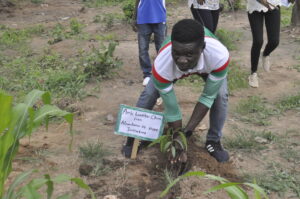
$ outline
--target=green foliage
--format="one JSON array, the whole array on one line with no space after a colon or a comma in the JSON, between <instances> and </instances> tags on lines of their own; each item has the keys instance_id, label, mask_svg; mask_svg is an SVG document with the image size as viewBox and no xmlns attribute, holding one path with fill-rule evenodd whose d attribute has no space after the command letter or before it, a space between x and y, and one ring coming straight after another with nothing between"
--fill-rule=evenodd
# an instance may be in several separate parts
<instances>
[{"instance_id":1,"label":"green foliage","mask_svg":"<svg viewBox=\"0 0 300 199\"><path fill-rule=\"evenodd\" d=\"M80 23L77 19L73 18L74 19L71 19L70 23L71 35L76 35L82 32L82 30L84 26L84 25Z\"/></svg>"},{"instance_id":2,"label":"green foliage","mask_svg":"<svg viewBox=\"0 0 300 199\"><path fill-rule=\"evenodd\" d=\"M30 37L34 35L38 35L44 32L45 31L43 26L42 25L39 25L35 26L23 29L16 29L4 27L0 33L1 37L0 38L0 46L9 47L19 47L20 44L24 44Z\"/></svg>"},{"instance_id":3,"label":"green foliage","mask_svg":"<svg viewBox=\"0 0 300 199\"><path fill-rule=\"evenodd\" d=\"M236 43L241 40L242 34L241 32L231 31L224 29L220 28L216 30L216 35L223 45L224 44L228 49L229 50L237 50Z\"/></svg>"},{"instance_id":4,"label":"green foliage","mask_svg":"<svg viewBox=\"0 0 300 199\"><path fill-rule=\"evenodd\" d=\"M31 0L32 3L36 4L40 4L44 2L44 0Z\"/></svg>"},{"instance_id":5,"label":"green foliage","mask_svg":"<svg viewBox=\"0 0 300 199\"><path fill-rule=\"evenodd\" d=\"M283 98L278 102L276 104L277 108L281 110L281 111L285 111L297 108L300 108L300 93L296 94L298 95L292 96L287 96Z\"/></svg>"},{"instance_id":6,"label":"green foliage","mask_svg":"<svg viewBox=\"0 0 300 199\"><path fill-rule=\"evenodd\" d=\"M230 93L234 91L234 90L238 90L243 88L247 88L248 86L247 78L248 74L245 70L240 67L236 61L231 60L230 64L229 65L229 69L228 76L227 81L228 79L228 88Z\"/></svg>"},{"instance_id":7,"label":"green foliage","mask_svg":"<svg viewBox=\"0 0 300 199\"><path fill-rule=\"evenodd\" d=\"M288 26L292 23L291 22L292 6L291 6L288 8L287 8L283 6L280 8L281 14L281 26L284 27Z\"/></svg>"},{"instance_id":8,"label":"green foliage","mask_svg":"<svg viewBox=\"0 0 300 199\"><path fill-rule=\"evenodd\" d=\"M125 17L125 19L127 22L131 22L132 21L134 17L135 7L135 1L133 0L128 0L124 2L123 5L122 9Z\"/></svg>"},{"instance_id":9,"label":"green foliage","mask_svg":"<svg viewBox=\"0 0 300 199\"><path fill-rule=\"evenodd\" d=\"M101 79L110 77L113 70L114 69L118 68L122 64L120 60L117 58L113 56L114 51L117 44L116 42L110 42L108 46L107 47L103 46L102 45L99 49L93 48L91 52L86 55L82 61L85 65L84 72L87 76L89 78L96 77Z\"/></svg>"},{"instance_id":10,"label":"green foliage","mask_svg":"<svg viewBox=\"0 0 300 199\"><path fill-rule=\"evenodd\" d=\"M54 27L50 32L50 36L54 37L53 38L53 39L48 41L49 44L54 44L59 42L67 38L69 36L67 35L66 35L64 26L61 24L59 23L54 26Z\"/></svg>"},{"instance_id":11,"label":"green foliage","mask_svg":"<svg viewBox=\"0 0 300 199\"><path fill-rule=\"evenodd\" d=\"M278 112L276 109L270 108L266 106L266 102L260 97L256 96L252 96L247 99L242 99L239 103L236 108L237 113L239 113L239 118L243 121L254 124L259 125L269 125L270 123L269 118L270 116L278 114Z\"/></svg>"},{"instance_id":12,"label":"green foliage","mask_svg":"<svg viewBox=\"0 0 300 199\"><path fill-rule=\"evenodd\" d=\"M185 174L177 178L168 185L167 187L160 195L161 198L165 196L174 185L181 180L188 177L194 176L211 180L219 182L219 185L215 186L204 192L204 194L208 194L208 193L220 190L225 190L228 196L233 199L248 199L249 197L245 190L239 185L245 185L253 189L255 194L255 198L258 199L264 198L266 199L268 198L266 193L265 193L263 189L256 184L248 183L236 183L230 182L226 179L218 176L211 175L201 171L193 171Z\"/></svg>"},{"instance_id":13,"label":"green foliage","mask_svg":"<svg viewBox=\"0 0 300 199\"><path fill-rule=\"evenodd\" d=\"M105 24L105 28L106 30L110 30L114 25L115 15L113 14L105 14L101 21L101 22Z\"/></svg>"},{"instance_id":14,"label":"green foliage","mask_svg":"<svg viewBox=\"0 0 300 199\"><path fill-rule=\"evenodd\" d=\"M227 149L236 149L249 151L247 150L260 150L265 149L268 147L256 141L257 136L258 137L266 139L267 142L271 142L278 141L276 140L280 138L270 131L255 131L247 129L240 129L236 127L234 129L233 127L234 133L232 136L228 136L224 138L224 143Z\"/></svg>"},{"instance_id":15,"label":"green foliage","mask_svg":"<svg viewBox=\"0 0 300 199\"><path fill-rule=\"evenodd\" d=\"M100 15L96 15L95 17L94 15L93 22L96 23L100 23L101 21L101 16Z\"/></svg>"},{"instance_id":16,"label":"green foliage","mask_svg":"<svg viewBox=\"0 0 300 199\"><path fill-rule=\"evenodd\" d=\"M84 145L83 145L79 147L80 157L84 159L84 161L91 162L89 161L93 162L102 161L104 157L110 154L110 152L104 147L102 143L99 140L95 142L89 142Z\"/></svg>"},{"instance_id":17,"label":"green foliage","mask_svg":"<svg viewBox=\"0 0 300 199\"><path fill-rule=\"evenodd\" d=\"M73 138L72 128L73 120L73 114L61 110L55 106L51 105L51 98L49 93L37 90L32 90L26 97L25 95L24 101L13 106L12 103L12 97L7 95L2 92L0 94L0 114L1 118L6 118L0 122L0 181L0 197L4 196L4 187L5 181L8 177L12 169L12 162L18 150L19 144L20 139L26 136L30 137L34 130L40 126L44 122L46 123L46 127L48 127L49 117L63 117L70 125L70 134ZM39 107L35 106L35 105L39 100L43 101L44 105Z\"/></svg>"},{"instance_id":18,"label":"green foliage","mask_svg":"<svg viewBox=\"0 0 300 199\"><path fill-rule=\"evenodd\" d=\"M292 191L295 195L295 197L300 197L300 188L299 184L300 180L300 173L298 172L289 172L284 169L279 165L272 162L266 172L254 174L253 176L245 176L246 180L247 179L255 178L260 186L267 190L276 192L279 194L280 198L285 198L284 196L286 192Z\"/></svg>"},{"instance_id":19,"label":"green foliage","mask_svg":"<svg viewBox=\"0 0 300 199\"><path fill-rule=\"evenodd\" d=\"M54 191L54 185L57 185L66 182L71 182L76 184L79 188L87 190L90 194L92 199L96 199L95 198L94 194L89 186L83 182L83 180L79 178L74 178L70 177L67 175L61 174L55 177L56 178L51 178L49 174L45 174L43 178L36 178L32 180L28 183L20 187L20 186L33 172L37 172L36 170L32 170L23 173L16 177L16 178L10 186L3 199L16 199L25 198L36 199L40 199L43 197L42 196L38 191L44 187L46 187L46 194L48 199L51 199L53 195ZM58 196L57 199L70 198L73 196L69 193Z\"/></svg>"},{"instance_id":20,"label":"green foliage","mask_svg":"<svg viewBox=\"0 0 300 199\"><path fill-rule=\"evenodd\" d=\"M22 96L26 93L33 89L46 90L55 93L55 97L64 98L81 99L87 95L83 88L91 78L96 78L99 80L113 76L113 70L121 65L121 61L113 55L117 43L112 42L107 46L102 45L99 49L93 48L91 52L81 52L78 57L66 59L60 55L47 50L40 56L20 57L9 59L8 57L2 58L0 64L1 64L0 71L2 75L0 78L0 89L10 92L18 96Z\"/></svg>"},{"instance_id":21,"label":"green foliage","mask_svg":"<svg viewBox=\"0 0 300 199\"><path fill-rule=\"evenodd\" d=\"M201 76L199 75L191 75L185 78L181 79L180 79L175 83L178 85L189 86L198 87L196 88L201 88L203 87L205 83Z\"/></svg>"},{"instance_id":22,"label":"green foliage","mask_svg":"<svg viewBox=\"0 0 300 199\"><path fill-rule=\"evenodd\" d=\"M91 174L91 175L96 176L100 176L106 173L111 170L111 169L108 164L104 162L104 158L111 154L111 153L108 149L104 147L102 143L99 140L95 142L89 142L84 145L80 146L79 149L80 157L84 160L84 164L90 165L92 167Z\"/></svg>"},{"instance_id":23,"label":"green foliage","mask_svg":"<svg viewBox=\"0 0 300 199\"><path fill-rule=\"evenodd\" d=\"M95 7L110 6L116 5L125 1L127 0L82 0L85 4L86 5L89 7Z\"/></svg>"},{"instance_id":24,"label":"green foliage","mask_svg":"<svg viewBox=\"0 0 300 199\"><path fill-rule=\"evenodd\" d=\"M173 158L175 158L177 154L176 153L176 148L178 151L178 149L182 151L187 151L187 146L188 148L187 141L187 140L183 132L176 130L178 131L175 131L171 128L170 127L167 131L166 135L163 135L161 136L157 139L152 142L149 146L150 147L156 144L160 144L160 148L161 152L166 153L170 153Z\"/></svg>"}]
</instances>

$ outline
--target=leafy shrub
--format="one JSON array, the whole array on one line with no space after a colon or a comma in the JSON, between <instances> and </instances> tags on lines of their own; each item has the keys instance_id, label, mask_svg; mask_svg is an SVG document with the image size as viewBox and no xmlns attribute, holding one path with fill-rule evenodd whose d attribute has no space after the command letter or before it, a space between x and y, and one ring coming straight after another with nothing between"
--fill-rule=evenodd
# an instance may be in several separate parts
<instances>
[{"instance_id":1,"label":"leafy shrub","mask_svg":"<svg viewBox=\"0 0 300 199\"><path fill-rule=\"evenodd\" d=\"M77 19L73 18L74 19L71 19L70 23L71 35L76 35L80 33L81 33L82 29L83 29L84 25L80 23Z\"/></svg>"},{"instance_id":2,"label":"leafy shrub","mask_svg":"<svg viewBox=\"0 0 300 199\"><path fill-rule=\"evenodd\" d=\"M113 55L115 48L118 44L115 42L110 42L107 47L103 46L99 49L94 48L91 53L89 53L85 59L82 61L86 62L83 64L87 66L85 68L83 73L87 74L88 78L96 77L101 79L105 78L110 77L112 70L120 66L121 64L120 60L119 59L114 57Z\"/></svg>"},{"instance_id":3,"label":"leafy shrub","mask_svg":"<svg viewBox=\"0 0 300 199\"><path fill-rule=\"evenodd\" d=\"M125 17L125 19L127 22L131 22L133 19L135 11L135 4L134 0L128 0L124 2L123 5L122 9Z\"/></svg>"}]
</instances>

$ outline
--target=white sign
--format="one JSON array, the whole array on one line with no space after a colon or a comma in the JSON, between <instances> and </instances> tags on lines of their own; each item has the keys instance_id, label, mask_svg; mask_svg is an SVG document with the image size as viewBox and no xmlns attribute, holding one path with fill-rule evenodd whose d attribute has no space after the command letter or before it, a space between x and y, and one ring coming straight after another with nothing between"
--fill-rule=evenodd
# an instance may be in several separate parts
<instances>
[{"instance_id":1,"label":"white sign","mask_svg":"<svg viewBox=\"0 0 300 199\"><path fill-rule=\"evenodd\" d=\"M152 141L160 137L163 131L164 122L164 118L162 113L134 107L124 105L120 105L120 110L118 115L118 119L116 125L115 133L122 135L136 138L144 140Z\"/></svg>"}]
</instances>

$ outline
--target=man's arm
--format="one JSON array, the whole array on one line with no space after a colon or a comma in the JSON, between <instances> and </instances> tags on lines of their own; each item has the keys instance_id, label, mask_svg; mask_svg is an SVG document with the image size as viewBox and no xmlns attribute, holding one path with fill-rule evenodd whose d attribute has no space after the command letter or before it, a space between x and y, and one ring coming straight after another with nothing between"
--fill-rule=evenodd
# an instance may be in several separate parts
<instances>
[{"instance_id":1,"label":"man's arm","mask_svg":"<svg viewBox=\"0 0 300 199\"><path fill-rule=\"evenodd\" d=\"M184 132L190 131L194 131L194 130L197 126L200 123L207 113L209 109L208 107L203 104L199 102L198 101L194 108L192 115L187 125L184 130Z\"/></svg>"}]
</instances>

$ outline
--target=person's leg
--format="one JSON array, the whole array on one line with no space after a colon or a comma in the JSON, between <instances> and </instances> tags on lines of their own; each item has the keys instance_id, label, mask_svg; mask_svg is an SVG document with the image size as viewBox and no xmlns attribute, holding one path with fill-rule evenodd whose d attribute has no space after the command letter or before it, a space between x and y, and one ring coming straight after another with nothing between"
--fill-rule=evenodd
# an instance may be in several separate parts
<instances>
[{"instance_id":1,"label":"person's leg","mask_svg":"<svg viewBox=\"0 0 300 199\"><path fill-rule=\"evenodd\" d=\"M219 9L217 10L212 10L211 12L212 16L213 26L212 28L214 34L215 33L218 23L219 18L219 14L220 10Z\"/></svg>"},{"instance_id":2,"label":"person's leg","mask_svg":"<svg viewBox=\"0 0 300 199\"><path fill-rule=\"evenodd\" d=\"M272 51L279 45L280 31L280 8L269 11L265 14L265 22L268 40L268 42L263 52L263 56L269 56Z\"/></svg>"},{"instance_id":3,"label":"person's leg","mask_svg":"<svg viewBox=\"0 0 300 199\"><path fill-rule=\"evenodd\" d=\"M252 14L248 13L248 17L251 29L253 39L251 51L251 73L256 73L258 65L260 53L263 43L263 14L260 12L254 11Z\"/></svg>"},{"instance_id":4,"label":"person's leg","mask_svg":"<svg viewBox=\"0 0 300 199\"><path fill-rule=\"evenodd\" d=\"M164 23L160 23L156 24L153 24L153 26L154 38L156 51L158 52L165 38L166 28L166 24Z\"/></svg>"},{"instance_id":5,"label":"person's leg","mask_svg":"<svg viewBox=\"0 0 300 199\"><path fill-rule=\"evenodd\" d=\"M137 102L136 107L142 108L150 110L152 110L155 104L157 99L159 98L159 94L158 90L154 87L154 84L152 78L151 78L149 82L141 94ZM128 137L127 138L126 146L132 146L133 144L134 138ZM131 151L130 152L131 154Z\"/></svg>"},{"instance_id":6,"label":"person's leg","mask_svg":"<svg viewBox=\"0 0 300 199\"><path fill-rule=\"evenodd\" d=\"M150 39L152 32L150 24L138 24L138 40L139 54L139 58L140 66L143 72L144 78L147 77L149 77L151 75L151 71L152 67L151 68L151 63L149 55L149 47Z\"/></svg>"},{"instance_id":7,"label":"person's leg","mask_svg":"<svg viewBox=\"0 0 300 199\"><path fill-rule=\"evenodd\" d=\"M227 83L227 79L225 79L215 100L210 110L210 116L209 114L210 120L210 127L208 131L207 137L207 141L211 141L218 142L221 140L222 134L222 129L223 129L227 114L228 102L228 94Z\"/></svg>"},{"instance_id":8,"label":"person's leg","mask_svg":"<svg viewBox=\"0 0 300 199\"><path fill-rule=\"evenodd\" d=\"M195 9L192 5L191 10L192 14L195 20L202 24L212 32L213 32L213 21L212 14L210 10L202 9Z\"/></svg>"},{"instance_id":9,"label":"person's leg","mask_svg":"<svg viewBox=\"0 0 300 199\"><path fill-rule=\"evenodd\" d=\"M222 131L226 119L228 103L227 79L225 79L222 84L219 92L216 99L215 100L213 105L210 110L210 127L208 131L207 138L205 145L207 152L219 162L225 162L229 160L229 153L223 148L221 143L220 141L222 137Z\"/></svg>"}]
</instances>

